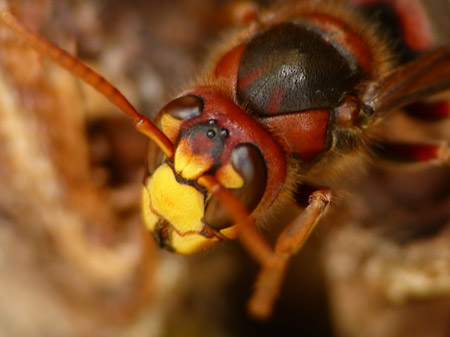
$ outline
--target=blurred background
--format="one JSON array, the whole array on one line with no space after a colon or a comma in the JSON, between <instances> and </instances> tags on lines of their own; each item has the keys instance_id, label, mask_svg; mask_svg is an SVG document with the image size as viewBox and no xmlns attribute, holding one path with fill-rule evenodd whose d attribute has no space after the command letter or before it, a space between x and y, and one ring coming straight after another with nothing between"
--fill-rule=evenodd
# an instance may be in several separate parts
<instances>
[{"instance_id":1,"label":"blurred background","mask_svg":"<svg viewBox=\"0 0 450 337\"><path fill-rule=\"evenodd\" d=\"M139 201L145 170L146 139L136 132L128 119L105 99L60 68L36 53L1 23L0 35L0 336L18 337L39 336L285 336L407 336L450 337L450 169L437 167L406 171L384 166L373 166L361 171L303 249L292 261L272 319L267 322L256 322L247 316L245 309L258 268L237 242L228 242L196 256L180 256L158 249L142 225ZM12 11L28 26L82 59L117 86L140 111L151 116L198 74L213 44L232 23L232 0L128 0L0 0L0 8ZM450 122L423 125L400 114L381 133L397 135L406 132L411 139L449 139ZM284 224L280 221L263 231L273 241Z\"/></svg>"}]
</instances>

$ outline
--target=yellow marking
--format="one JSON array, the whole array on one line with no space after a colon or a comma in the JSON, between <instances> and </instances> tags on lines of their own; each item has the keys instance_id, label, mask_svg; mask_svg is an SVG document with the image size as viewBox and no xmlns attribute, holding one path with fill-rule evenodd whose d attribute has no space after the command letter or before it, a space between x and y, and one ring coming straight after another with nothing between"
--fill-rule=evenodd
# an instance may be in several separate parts
<instances>
[{"instance_id":1,"label":"yellow marking","mask_svg":"<svg viewBox=\"0 0 450 337\"><path fill-rule=\"evenodd\" d=\"M171 237L171 246L177 253L182 254L186 254L184 255L195 253L199 251L204 250L208 248L218 242L218 238L215 237L211 238L206 238L200 234L194 233L189 233L181 237L177 232L173 231Z\"/></svg>"},{"instance_id":2,"label":"yellow marking","mask_svg":"<svg viewBox=\"0 0 450 337\"><path fill-rule=\"evenodd\" d=\"M162 115L160 123L161 123L161 128L164 134L170 139L172 143L175 143L176 139L177 139L180 127L183 121L177 119L166 113Z\"/></svg>"},{"instance_id":3,"label":"yellow marking","mask_svg":"<svg viewBox=\"0 0 450 337\"><path fill-rule=\"evenodd\" d=\"M235 239L238 235L237 225L233 225L235 226L228 227L221 230L220 229L220 234L221 234L227 238L228 239Z\"/></svg>"},{"instance_id":4,"label":"yellow marking","mask_svg":"<svg viewBox=\"0 0 450 337\"><path fill-rule=\"evenodd\" d=\"M244 185L244 181L242 177L236 172L231 163L226 164L228 165L224 165L219 168L216 174L216 178L218 179L221 184L228 188L239 188L243 186Z\"/></svg>"},{"instance_id":5,"label":"yellow marking","mask_svg":"<svg viewBox=\"0 0 450 337\"><path fill-rule=\"evenodd\" d=\"M163 164L154 172L147 185L153 209L164 218L180 233L195 232L200 232L203 227L202 219L204 215L204 196L198 190L191 186L178 183L175 178L173 170L167 164Z\"/></svg>"},{"instance_id":6,"label":"yellow marking","mask_svg":"<svg viewBox=\"0 0 450 337\"><path fill-rule=\"evenodd\" d=\"M176 149L174 157L174 163L175 171L180 174L184 167L188 165L190 160L193 155L189 146L185 140L183 139L182 138L179 144Z\"/></svg>"},{"instance_id":7,"label":"yellow marking","mask_svg":"<svg viewBox=\"0 0 450 337\"><path fill-rule=\"evenodd\" d=\"M151 202L150 195L148 191L146 186L145 186L142 191L142 213L144 220L146 226L148 230L153 231L154 231L156 225L160 219L160 218L156 213L155 214L151 208Z\"/></svg>"},{"instance_id":8,"label":"yellow marking","mask_svg":"<svg viewBox=\"0 0 450 337\"><path fill-rule=\"evenodd\" d=\"M214 163L214 160L208 155L194 155L191 150L191 148L186 140L182 139L177 147L175 154L174 163L175 168L176 172L180 174L183 178L191 180L195 180L210 169Z\"/></svg>"}]
</instances>

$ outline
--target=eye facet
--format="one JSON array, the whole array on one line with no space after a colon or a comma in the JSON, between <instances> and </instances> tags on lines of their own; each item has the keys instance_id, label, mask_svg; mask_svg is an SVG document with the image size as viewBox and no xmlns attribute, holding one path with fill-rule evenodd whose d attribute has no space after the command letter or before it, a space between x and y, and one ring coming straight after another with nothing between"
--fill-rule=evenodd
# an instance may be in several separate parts
<instances>
[{"instance_id":1,"label":"eye facet","mask_svg":"<svg viewBox=\"0 0 450 337\"><path fill-rule=\"evenodd\" d=\"M163 161L165 157L164 154L160 148L153 142L148 142L147 145L147 154L145 158L146 163L147 173L148 175L152 175L155 170L160 166Z\"/></svg>"},{"instance_id":2,"label":"eye facet","mask_svg":"<svg viewBox=\"0 0 450 337\"><path fill-rule=\"evenodd\" d=\"M169 103L162 109L162 113L168 113L173 117L179 120L188 120L198 116L203 112L204 104L203 100L199 97L194 95L187 95L178 98L174 100Z\"/></svg>"},{"instance_id":3,"label":"eye facet","mask_svg":"<svg viewBox=\"0 0 450 337\"><path fill-rule=\"evenodd\" d=\"M267 171L264 158L259 149L255 145L248 143L237 145L233 150L231 156L231 164L238 175L242 177L244 183L242 187L232 190L235 195L240 199L250 212L254 210L262 199L266 187L267 175ZM231 217L226 209L217 198L211 197L208 203L205 214L205 220L207 224L217 230L223 229L232 225Z\"/></svg>"},{"instance_id":4,"label":"eye facet","mask_svg":"<svg viewBox=\"0 0 450 337\"><path fill-rule=\"evenodd\" d=\"M259 149L255 145L248 143L244 144L239 144L233 149L231 157L231 162L236 171L244 178L244 186L238 190L238 196L251 212L258 204L262 198L266 187L267 177L267 171L265 161L263 156Z\"/></svg>"}]
</instances>

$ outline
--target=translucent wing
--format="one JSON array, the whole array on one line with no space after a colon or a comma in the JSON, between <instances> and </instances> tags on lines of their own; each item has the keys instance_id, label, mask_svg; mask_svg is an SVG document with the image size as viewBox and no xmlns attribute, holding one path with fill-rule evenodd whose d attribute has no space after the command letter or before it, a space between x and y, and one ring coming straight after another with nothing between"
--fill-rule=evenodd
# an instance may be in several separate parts
<instances>
[{"instance_id":1,"label":"translucent wing","mask_svg":"<svg viewBox=\"0 0 450 337\"><path fill-rule=\"evenodd\" d=\"M450 88L450 46L445 46L428 53L415 60L395 69L395 70L371 85L363 99L364 103L372 108L375 114L378 115L413 102L425 97L445 90Z\"/></svg>"}]
</instances>

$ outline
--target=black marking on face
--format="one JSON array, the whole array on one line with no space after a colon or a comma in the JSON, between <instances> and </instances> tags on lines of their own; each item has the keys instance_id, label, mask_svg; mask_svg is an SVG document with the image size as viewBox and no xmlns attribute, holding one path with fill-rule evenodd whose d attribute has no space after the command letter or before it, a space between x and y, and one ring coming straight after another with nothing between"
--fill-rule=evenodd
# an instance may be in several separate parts
<instances>
[{"instance_id":1,"label":"black marking on face","mask_svg":"<svg viewBox=\"0 0 450 337\"><path fill-rule=\"evenodd\" d=\"M227 129L221 128L216 119L212 119L207 122L195 124L187 130L183 130L180 134L180 138L189 138L192 148L193 154L208 154L216 160L219 158L224 148L226 140L229 136L229 132Z\"/></svg>"}]
</instances>

